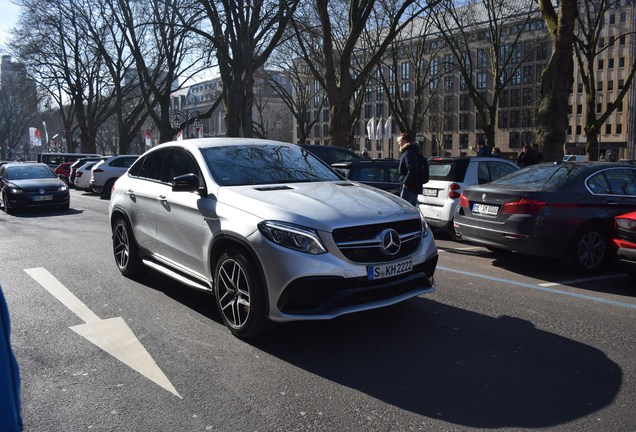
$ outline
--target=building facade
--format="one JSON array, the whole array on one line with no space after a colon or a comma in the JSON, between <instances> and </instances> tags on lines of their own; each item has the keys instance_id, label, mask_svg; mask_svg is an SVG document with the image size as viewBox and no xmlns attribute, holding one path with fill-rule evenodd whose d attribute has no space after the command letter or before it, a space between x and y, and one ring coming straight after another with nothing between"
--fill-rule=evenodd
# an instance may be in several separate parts
<instances>
[{"instance_id":1,"label":"building facade","mask_svg":"<svg viewBox=\"0 0 636 432\"><path fill-rule=\"evenodd\" d=\"M481 120L461 75L454 66L451 53L440 36L428 34L421 39L426 46L422 60L417 64L405 58L394 71L377 71L394 82L387 88L372 80L365 92L353 150L360 151L365 147L374 158L399 158L396 142L400 131L393 122L390 136L384 136L380 139L368 139L367 126L371 120L377 125L378 121L385 122L392 115L390 108L391 89L399 86L401 103L413 107L416 101L415 89L421 87L422 96L430 102L421 128L416 133L425 155L462 156L474 156L476 143L485 140ZM513 49L510 64L510 79L500 95L496 119L495 144L506 157L514 158L524 145L533 143L536 107L540 99L541 75L551 56L551 43L542 17L538 15L520 25L511 24L508 33L513 36L518 32L522 34ZM632 0L621 0L602 17L604 23L598 45L605 44L605 49L599 51L596 60L597 87L601 90L597 97L597 113L613 102L627 81L634 61L636 19ZM636 92L630 89L619 107L604 124L599 135L599 158L609 160L636 159L635 140ZM585 154L586 95L581 80L581 73L575 60L574 86L570 101L571 111L564 154ZM466 55L471 55L473 85L488 98L495 98L495 76L487 51L476 36L474 45ZM313 144L333 144L328 135L328 115L321 115L308 141ZM426 67L431 78L426 86L418 85L416 67ZM328 114L328 107L321 106L317 108ZM498 71L499 79L508 71Z\"/></svg>"}]
</instances>

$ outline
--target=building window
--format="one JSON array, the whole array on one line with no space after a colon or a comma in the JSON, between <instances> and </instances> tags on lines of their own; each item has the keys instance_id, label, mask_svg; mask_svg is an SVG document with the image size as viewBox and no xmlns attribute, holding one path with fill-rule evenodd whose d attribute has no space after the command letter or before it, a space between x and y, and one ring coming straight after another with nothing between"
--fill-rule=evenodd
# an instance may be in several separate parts
<instances>
[{"instance_id":1,"label":"building window","mask_svg":"<svg viewBox=\"0 0 636 432\"><path fill-rule=\"evenodd\" d=\"M618 124L616 125L616 129L615 133L618 134L622 134L622 124Z\"/></svg>"},{"instance_id":2,"label":"building window","mask_svg":"<svg viewBox=\"0 0 636 432\"><path fill-rule=\"evenodd\" d=\"M619 38L619 45L625 45L626 40L626 36L625 35L621 35Z\"/></svg>"},{"instance_id":3,"label":"building window","mask_svg":"<svg viewBox=\"0 0 636 432\"><path fill-rule=\"evenodd\" d=\"M617 108L617 112L623 112L623 101L622 101L618 104Z\"/></svg>"},{"instance_id":4,"label":"building window","mask_svg":"<svg viewBox=\"0 0 636 432\"><path fill-rule=\"evenodd\" d=\"M582 126L578 125L576 127L576 135L581 135L581 127Z\"/></svg>"},{"instance_id":5,"label":"building window","mask_svg":"<svg viewBox=\"0 0 636 432\"><path fill-rule=\"evenodd\" d=\"M444 144L444 149L448 150L452 150L452 139L453 135L451 134L444 134L443 138Z\"/></svg>"},{"instance_id":6,"label":"building window","mask_svg":"<svg viewBox=\"0 0 636 432\"><path fill-rule=\"evenodd\" d=\"M407 62L405 62L400 65L401 69L401 77L403 80L407 80L410 79L410 64Z\"/></svg>"},{"instance_id":7,"label":"building window","mask_svg":"<svg viewBox=\"0 0 636 432\"><path fill-rule=\"evenodd\" d=\"M577 110L576 114L582 114L582 104L577 104Z\"/></svg>"},{"instance_id":8,"label":"building window","mask_svg":"<svg viewBox=\"0 0 636 432\"><path fill-rule=\"evenodd\" d=\"M601 113L602 111L602 103L597 103L596 107L596 111L597 113Z\"/></svg>"},{"instance_id":9,"label":"building window","mask_svg":"<svg viewBox=\"0 0 636 432\"><path fill-rule=\"evenodd\" d=\"M615 14L613 13L609 15L609 23L610 25L615 24Z\"/></svg>"},{"instance_id":10,"label":"building window","mask_svg":"<svg viewBox=\"0 0 636 432\"><path fill-rule=\"evenodd\" d=\"M461 94L459 97L459 110L462 111L466 111L470 110L470 99L468 94Z\"/></svg>"},{"instance_id":11,"label":"building window","mask_svg":"<svg viewBox=\"0 0 636 432\"><path fill-rule=\"evenodd\" d=\"M376 107L376 116L379 117L380 117L384 115L384 104L377 104Z\"/></svg>"},{"instance_id":12,"label":"building window","mask_svg":"<svg viewBox=\"0 0 636 432\"><path fill-rule=\"evenodd\" d=\"M468 113L460 113L459 116L459 130L469 130L471 129L470 124L470 114Z\"/></svg>"},{"instance_id":13,"label":"building window","mask_svg":"<svg viewBox=\"0 0 636 432\"><path fill-rule=\"evenodd\" d=\"M624 57L620 57L619 60L619 68L623 68L625 65L625 59Z\"/></svg>"},{"instance_id":14,"label":"building window","mask_svg":"<svg viewBox=\"0 0 636 432\"><path fill-rule=\"evenodd\" d=\"M370 88L366 88L365 91L365 102L371 102L372 100L372 89Z\"/></svg>"},{"instance_id":15,"label":"building window","mask_svg":"<svg viewBox=\"0 0 636 432\"><path fill-rule=\"evenodd\" d=\"M611 124L606 124L605 127L605 134L611 134L612 132L612 128Z\"/></svg>"},{"instance_id":16,"label":"building window","mask_svg":"<svg viewBox=\"0 0 636 432\"><path fill-rule=\"evenodd\" d=\"M376 89L376 101L380 101L384 100L384 87L380 86L377 86Z\"/></svg>"},{"instance_id":17,"label":"building window","mask_svg":"<svg viewBox=\"0 0 636 432\"><path fill-rule=\"evenodd\" d=\"M519 132L509 132L509 147L512 149L517 149L522 147L521 142L521 136Z\"/></svg>"},{"instance_id":18,"label":"building window","mask_svg":"<svg viewBox=\"0 0 636 432\"><path fill-rule=\"evenodd\" d=\"M454 77L452 76L445 76L444 79L444 91L447 92L454 92Z\"/></svg>"},{"instance_id":19,"label":"building window","mask_svg":"<svg viewBox=\"0 0 636 432\"><path fill-rule=\"evenodd\" d=\"M604 68L604 59L599 59L597 64L598 70L603 70Z\"/></svg>"},{"instance_id":20,"label":"building window","mask_svg":"<svg viewBox=\"0 0 636 432\"><path fill-rule=\"evenodd\" d=\"M477 67L480 68L485 68L488 66L487 55L486 51L484 49L480 48L478 49L477 50Z\"/></svg>"},{"instance_id":21,"label":"building window","mask_svg":"<svg viewBox=\"0 0 636 432\"><path fill-rule=\"evenodd\" d=\"M508 128L508 111L506 110L500 110L498 114L498 126L500 129L504 129Z\"/></svg>"},{"instance_id":22,"label":"building window","mask_svg":"<svg viewBox=\"0 0 636 432\"><path fill-rule=\"evenodd\" d=\"M403 84L402 82L401 89L402 97L410 97L410 82L404 82Z\"/></svg>"},{"instance_id":23,"label":"building window","mask_svg":"<svg viewBox=\"0 0 636 432\"><path fill-rule=\"evenodd\" d=\"M467 91L468 88L465 80L463 76L460 76L459 79L459 85L460 91Z\"/></svg>"},{"instance_id":24,"label":"building window","mask_svg":"<svg viewBox=\"0 0 636 432\"><path fill-rule=\"evenodd\" d=\"M370 104L366 104L364 110L365 108L365 118L369 119L370 118L372 117L372 105Z\"/></svg>"},{"instance_id":25,"label":"building window","mask_svg":"<svg viewBox=\"0 0 636 432\"><path fill-rule=\"evenodd\" d=\"M468 134L460 134L459 137L459 143L460 149L467 149L469 144L469 138Z\"/></svg>"},{"instance_id":26,"label":"building window","mask_svg":"<svg viewBox=\"0 0 636 432\"><path fill-rule=\"evenodd\" d=\"M449 74L452 70L454 63L454 56L451 54L446 54L444 57L444 72Z\"/></svg>"},{"instance_id":27,"label":"building window","mask_svg":"<svg viewBox=\"0 0 636 432\"><path fill-rule=\"evenodd\" d=\"M487 74L484 72L478 72L476 78L476 88L479 89L486 89L487 85Z\"/></svg>"},{"instance_id":28,"label":"building window","mask_svg":"<svg viewBox=\"0 0 636 432\"><path fill-rule=\"evenodd\" d=\"M611 58L609 59L608 60L608 69L613 69L614 67L614 60L615 59Z\"/></svg>"},{"instance_id":29,"label":"building window","mask_svg":"<svg viewBox=\"0 0 636 432\"><path fill-rule=\"evenodd\" d=\"M607 81L607 91L612 91L613 89L613 81L611 80L609 81Z\"/></svg>"}]
</instances>

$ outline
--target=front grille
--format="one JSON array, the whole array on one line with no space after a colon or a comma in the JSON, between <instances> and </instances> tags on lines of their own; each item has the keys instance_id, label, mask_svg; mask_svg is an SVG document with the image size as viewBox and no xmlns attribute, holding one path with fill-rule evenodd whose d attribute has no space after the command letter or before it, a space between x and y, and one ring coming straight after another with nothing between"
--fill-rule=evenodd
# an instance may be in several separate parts
<instances>
[{"instance_id":1,"label":"front grille","mask_svg":"<svg viewBox=\"0 0 636 432\"><path fill-rule=\"evenodd\" d=\"M388 262L401 259L417 250L421 242L422 232L421 220L418 218L409 220L379 224L342 228L334 230L333 235L335 241L339 249L345 257L354 262L361 263L367 263ZM401 245L398 253L394 255L388 255L382 246L382 238L381 233L385 230L391 228L399 233Z\"/></svg>"}]
</instances>

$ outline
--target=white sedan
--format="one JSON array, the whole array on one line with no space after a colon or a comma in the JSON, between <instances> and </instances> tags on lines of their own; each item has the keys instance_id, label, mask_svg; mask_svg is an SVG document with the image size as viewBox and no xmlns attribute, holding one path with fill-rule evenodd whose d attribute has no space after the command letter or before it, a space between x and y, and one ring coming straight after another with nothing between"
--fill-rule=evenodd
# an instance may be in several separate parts
<instances>
[{"instance_id":1,"label":"white sedan","mask_svg":"<svg viewBox=\"0 0 636 432\"><path fill-rule=\"evenodd\" d=\"M75 179L74 184L77 189L86 190L90 190L91 169L98 161L89 162L77 169L76 175Z\"/></svg>"}]
</instances>

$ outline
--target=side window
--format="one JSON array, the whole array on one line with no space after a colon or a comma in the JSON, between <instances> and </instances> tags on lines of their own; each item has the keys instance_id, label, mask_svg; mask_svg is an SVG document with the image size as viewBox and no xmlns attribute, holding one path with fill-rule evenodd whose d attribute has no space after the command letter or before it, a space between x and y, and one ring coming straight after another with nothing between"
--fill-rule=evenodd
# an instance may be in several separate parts
<instances>
[{"instance_id":1,"label":"side window","mask_svg":"<svg viewBox=\"0 0 636 432\"><path fill-rule=\"evenodd\" d=\"M478 184L482 184L491 182L488 166L489 165L485 162L479 162L478 164L478 168L477 172L478 176Z\"/></svg>"},{"instance_id":2,"label":"side window","mask_svg":"<svg viewBox=\"0 0 636 432\"><path fill-rule=\"evenodd\" d=\"M507 163L499 162L488 162L490 170L491 180L492 181L509 174L519 169L518 168Z\"/></svg>"},{"instance_id":3,"label":"side window","mask_svg":"<svg viewBox=\"0 0 636 432\"><path fill-rule=\"evenodd\" d=\"M609 184L605 176L602 172L598 172L587 180L587 186L591 193L596 194L609 194L611 193Z\"/></svg>"},{"instance_id":4,"label":"side window","mask_svg":"<svg viewBox=\"0 0 636 432\"><path fill-rule=\"evenodd\" d=\"M159 181L163 182L167 181L165 173L166 172L165 167L167 161L170 161L170 157L173 150L172 147L151 152L143 158L142 165L138 175L141 177L151 180ZM133 167L136 168L137 164Z\"/></svg>"},{"instance_id":5,"label":"side window","mask_svg":"<svg viewBox=\"0 0 636 432\"><path fill-rule=\"evenodd\" d=\"M602 172L605 174L611 195L629 195L636 196L636 178L634 174L635 170L627 169L609 169Z\"/></svg>"},{"instance_id":6,"label":"side window","mask_svg":"<svg viewBox=\"0 0 636 432\"><path fill-rule=\"evenodd\" d=\"M186 150L178 148L179 149L175 149L172 160L169 177L169 182L175 177L187 174L194 174L200 177L200 172L196 162L194 159Z\"/></svg>"}]
</instances>

